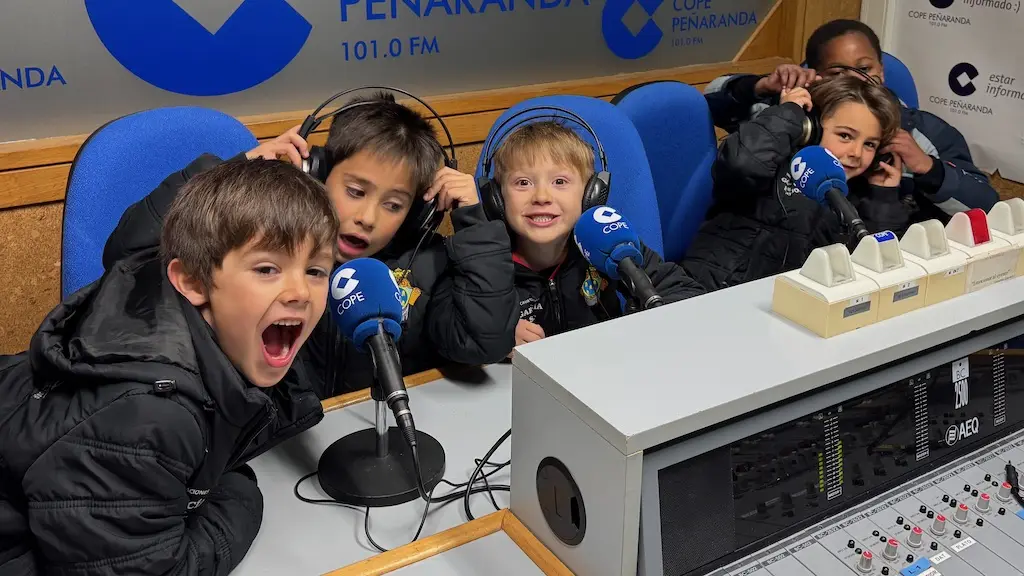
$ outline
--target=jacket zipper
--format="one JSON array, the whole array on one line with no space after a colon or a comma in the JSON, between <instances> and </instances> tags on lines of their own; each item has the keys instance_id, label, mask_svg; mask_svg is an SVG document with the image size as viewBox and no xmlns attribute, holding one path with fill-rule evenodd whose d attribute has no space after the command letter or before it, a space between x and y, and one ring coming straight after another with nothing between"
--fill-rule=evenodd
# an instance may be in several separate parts
<instances>
[{"instance_id":1,"label":"jacket zipper","mask_svg":"<svg viewBox=\"0 0 1024 576\"><path fill-rule=\"evenodd\" d=\"M255 432L248 435L246 440L236 452L230 460L230 464L225 467L225 470L230 470L234 468L238 461L256 438L266 429L276 416L276 407L270 406L267 413L267 417L265 417L263 423Z\"/></svg>"},{"instance_id":2,"label":"jacket zipper","mask_svg":"<svg viewBox=\"0 0 1024 576\"><path fill-rule=\"evenodd\" d=\"M557 284L554 277L548 278L548 287L553 303L553 308L557 325L559 326L561 330L565 330L566 328L563 324L562 320L561 305L558 295Z\"/></svg>"}]
</instances>

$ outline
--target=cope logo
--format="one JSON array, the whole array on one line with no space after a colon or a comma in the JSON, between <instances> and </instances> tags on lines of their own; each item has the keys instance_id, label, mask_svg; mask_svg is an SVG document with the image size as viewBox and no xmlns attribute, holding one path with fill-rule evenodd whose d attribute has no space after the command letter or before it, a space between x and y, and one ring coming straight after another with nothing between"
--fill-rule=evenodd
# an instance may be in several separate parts
<instances>
[{"instance_id":1,"label":"cope logo","mask_svg":"<svg viewBox=\"0 0 1024 576\"><path fill-rule=\"evenodd\" d=\"M621 216L614 208L607 206L603 206L595 210L593 217L595 221L601 224L610 224L621 220Z\"/></svg>"},{"instance_id":2,"label":"cope logo","mask_svg":"<svg viewBox=\"0 0 1024 576\"><path fill-rule=\"evenodd\" d=\"M663 4L664 0L606 0L602 13L602 33L609 49L618 57L624 59L638 59L651 53L659 44L663 36L662 30L655 22L653 17L658 8ZM626 16L634 4L638 4L647 15L646 22L635 35L625 22Z\"/></svg>"},{"instance_id":3,"label":"cope logo","mask_svg":"<svg viewBox=\"0 0 1024 576\"><path fill-rule=\"evenodd\" d=\"M192 13L210 14L216 3L190 0L85 0L85 7L93 27L108 52L131 73L150 84L167 91L190 96L215 96L239 92L260 84L276 75L298 55L311 33L312 25L285 0L222 0L238 5L228 18L219 25L205 26L179 4L193 6ZM254 53L253 46L263 46L267 38L274 39L268 46Z\"/></svg>"},{"instance_id":4,"label":"cope logo","mask_svg":"<svg viewBox=\"0 0 1024 576\"><path fill-rule=\"evenodd\" d=\"M973 82L979 75L979 70L972 64L965 61L954 66L950 71L948 77L948 83L951 90L956 94L962 97L970 96L976 91L976 87Z\"/></svg>"},{"instance_id":5,"label":"cope logo","mask_svg":"<svg viewBox=\"0 0 1024 576\"><path fill-rule=\"evenodd\" d=\"M938 9L944 9L948 8L953 4L955 0L930 0L931 5Z\"/></svg>"},{"instance_id":6,"label":"cope logo","mask_svg":"<svg viewBox=\"0 0 1024 576\"><path fill-rule=\"evenodd\" d=\"M802 161L802 157L798 157L794 158L791 164L791 175L794 180L800 180L803 176L807 168L806 162Z\"/></svg>"},{"instance_id":7,"label":"cope logo","mask_svg":"<svg viewBox=\"0 0 1024 576\"><path fill-rule=\"evenodd\" d=\"M331 289L331 296L336 300L342 300L351 294L359 284L358 280L354 278L355 268L342 268L335 274ZM341 285L341 280L345 280L345 284Z\"/></svg>"}]
</instances>

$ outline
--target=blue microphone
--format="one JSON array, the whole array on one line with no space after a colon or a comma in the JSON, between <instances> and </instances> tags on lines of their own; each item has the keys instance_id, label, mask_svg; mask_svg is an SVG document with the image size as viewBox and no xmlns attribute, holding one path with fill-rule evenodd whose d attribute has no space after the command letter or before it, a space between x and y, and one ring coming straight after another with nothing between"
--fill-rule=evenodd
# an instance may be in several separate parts
<instances>
[{"instance_id":1,"label":"blue microphone","mask_svg":"<svg viewBox=\"0 0 1024 576\"><path fill-rule=\"evenodd\" d=\"M868 232L865 225L855 209L846 198L849 192L844 168L837 158L829 151L821 146L808 146L797 152L790 165L790 175L796 187L806 196L823 205L827 204L840 219L852 232L851 245L855 246Z\"/></svg>"},{"instance_id":2,"label":"blue microphone","mask_svg":"<svg viewBox=\"0 0 1024 576\"><path fill-rule=\"evenodd\" d=\"M584 258L600 272L614 280L624 279L627 286L633 297L641 303L641 308L645 309L663 304L662 298L657 294L651 281L643 269L643 257L639 238L626 219L611 206L596 206L583 213L578 220L574 228L574 240Z\"/></svg>"},{"instance_id":3,"label":"blue microphone","mask_svg":"<svg viewBox=\"0 0 1024 576\"><path fill-rule=\"evenodd\" d=\"M342 334L361 351L370 350L382 398L394 413L396 421L411 447L416 445L416 435L396 343L400 337L403 312L401 292L391 271L383 262L370 258L357 258L346 263L336 269L331 278L329 300L330 310Z\"/></svg>"}]
</instances>

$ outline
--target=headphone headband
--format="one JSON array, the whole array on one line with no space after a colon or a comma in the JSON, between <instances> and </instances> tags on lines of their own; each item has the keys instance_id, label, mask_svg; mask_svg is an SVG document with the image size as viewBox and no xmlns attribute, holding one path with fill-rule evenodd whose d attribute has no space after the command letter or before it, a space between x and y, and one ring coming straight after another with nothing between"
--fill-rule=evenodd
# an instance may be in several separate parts
<instances>
[{"instance_id":1,"label":"headphone headband","mask_svg":"<svg viewBox=\"0 0 1024 576\"><path fill-rule=\"evenodd\" d=\"M874 85L881 85L881 81L877 78L858 68L839 64L828 67L826 70L842 70L852 72L858 75L868 82Z\"/></svg>"},{"instance_id":2,"label":"headphone headband","mask_svg":"<svg viewBox=\"0 0 1024 576\"><path fill-rule=\"evenodd\" d=\"M484 143L482 154L484 158L484 177L489 177L491 164L493 160L491 148L495 140L499 140L499 135L506 136L512 133L516 128L541 118L559 118L574 121L581 126L593 137L598 149L598 153L603 172L608 170L604 148L596 132L584 119L575 113L562 107L543 105L538 105L525 108L511 115L498 125ZM564 117L554 114L533 116L519 121L514 124L502 134L502 129L513 120L529 112L534 112L540 110L551 110L561 113Z\"/></svg>"},{"instance_id":3,"label":"headphone headband","mask_svg":"<svg viewBox=\"0 0 1024 576\"><path fill-rule=\"evenodd\" d=\"M435 109L422 99L411 93L402 89L385 86L364 86L356 88L348 89L335 94L318 106L304 121L299 130L299 135L304 139L325 120L336 117L345 112L362 105L379 103L375 100L369 100L349 103L319 117L316 114L336 100L344 96L358 91L369 90L381 90L399 93L417 102L428 110L438 122L443 130L448 141L448 161L454 164L456 155L453 138L448 128L442 118Z\"/></svg>"}]
</instances>

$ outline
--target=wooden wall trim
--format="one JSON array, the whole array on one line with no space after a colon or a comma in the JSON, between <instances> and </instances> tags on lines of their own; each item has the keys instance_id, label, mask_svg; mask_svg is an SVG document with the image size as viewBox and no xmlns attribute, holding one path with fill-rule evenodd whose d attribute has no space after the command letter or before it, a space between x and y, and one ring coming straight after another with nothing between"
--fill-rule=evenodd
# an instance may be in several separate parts
<instances>
[{"instance_id":1,"label":"wooden wall trim","mask_svg":"<svg viewBox=\"0 0 1024 576\"><path fill-rule=\"evenodd\" d=\"M596 78L558 82L434 97L426 100L444 117L457 146L482 142L493 123L503 110L523 100L539 96L559 94L576 94L607 99L634 84L660 79L676 80L693 85L704 84L723 74L743 72L768 73L787 59L770 57L750 61L717 63ZM0 143L0 209L58 201L63 199L71 162L87 134L34 140ZM273 138L303 120L309 111L297 111L244 117L240 118L259 139ZM330 125L325 122L309 140L321 144ZM417 109L418 104L408 103Z\"/></svg>"}]
</instances>

